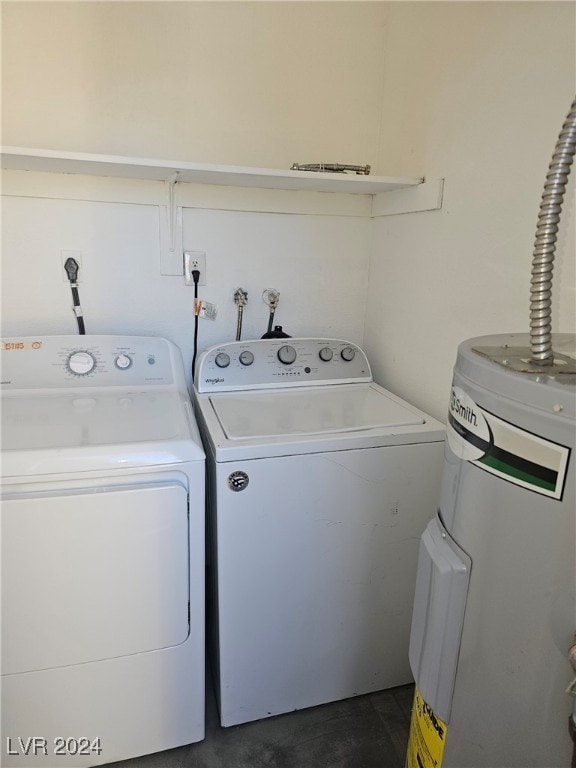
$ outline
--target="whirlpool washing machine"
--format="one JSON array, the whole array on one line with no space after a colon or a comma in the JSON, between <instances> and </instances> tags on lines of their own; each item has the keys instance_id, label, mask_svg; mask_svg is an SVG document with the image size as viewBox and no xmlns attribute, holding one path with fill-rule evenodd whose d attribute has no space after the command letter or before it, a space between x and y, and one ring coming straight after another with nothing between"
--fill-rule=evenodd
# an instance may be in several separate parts
<instances>
[{"instance_id":1,"label":"whirlpool washing machine","mask_svg":"<svg viewBox=\"0 0 576 768\"><path fill-rule=\"evenodd\" d=\"M204 493L205 459L185 383L180 351L162 338L111 336L59 336L2 340L2 475L1 479L2 635L2 766L91 766L175 747L204 738Z\"/></svg>"},{"instance_id":2,"label":"whirlpool washing machine","mask_svg":"<svg viewBox=\"0 0 576 768\"><path fill-rule=\"evenodd\" d=\"M207 350L198 361L194 395L197 419L205 442L209 483L210 621L221 723L228 726L411 682L408 648L420 533L434 514L442 464L443 425L372 382L368 360L358 345L334 339L271 339L224 344Z\"/></svg>"}]
</instances>

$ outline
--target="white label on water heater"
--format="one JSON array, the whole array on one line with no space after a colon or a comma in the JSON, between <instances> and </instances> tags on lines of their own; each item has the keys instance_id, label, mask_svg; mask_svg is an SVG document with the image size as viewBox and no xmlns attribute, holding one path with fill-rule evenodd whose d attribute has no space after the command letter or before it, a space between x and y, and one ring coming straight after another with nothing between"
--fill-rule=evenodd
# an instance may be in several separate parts
<instances>
[{"instance_id":1,"label":"white label on water heater","mask_svg":"<svg viewBox=\"0 0 576 768\"><path fill-rule=\"evenodd\" d=\"M455 455L478 466L488 472L514 484L558 500L562 497L570 449L535 435L503 420L483 409L461 388L454 386L451 393L447 429L448 444Z\"/></svg>"}]
</instances>

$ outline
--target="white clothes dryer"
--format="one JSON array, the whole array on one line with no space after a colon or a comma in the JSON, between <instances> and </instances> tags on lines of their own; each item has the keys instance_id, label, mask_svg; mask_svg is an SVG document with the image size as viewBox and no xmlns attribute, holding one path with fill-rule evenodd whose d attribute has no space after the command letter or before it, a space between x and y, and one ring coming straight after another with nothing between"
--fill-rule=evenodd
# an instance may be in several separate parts
<instances>
[{"instance_id":1,"label":"white clothes dryer","mask_svg":"<svg viewBox=\"0 0 576 768\"><path fill-rule=\"evenodd\" d=\"M221 724L227 726L408 683L412 678L407 656L420 534L434 514L442 463L444 426L373 382L367 358L356 344L334 339L272 339L221 344L206 351L198 361L194 392L196 413L206 447L209 491L210 624Z\"/></svg>"},{"instance_id":2,"label":"white clothes dryer","mask_svg":"<svg viewBox=\"0 0 576 768\"><path fill-rule=\"evenodd\" d=\"M58 336L2 340L1 556L2 560L2 766L94 766L199 741L204 737L204 497L205 457L186 388L180 351L162 338L111 336Z\"/></svg>"}]
</instances>

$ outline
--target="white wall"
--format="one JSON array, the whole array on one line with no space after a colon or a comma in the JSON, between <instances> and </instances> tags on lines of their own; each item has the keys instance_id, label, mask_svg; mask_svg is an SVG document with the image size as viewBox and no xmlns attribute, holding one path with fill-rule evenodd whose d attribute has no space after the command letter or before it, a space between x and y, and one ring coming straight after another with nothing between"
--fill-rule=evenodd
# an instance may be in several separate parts
<instances>
[{"instance_id":1,"label":"white wall","mask_svg":"<svg viewBox=\"0 0 576 768\"><path fill-rule=\"evenodd\" d=\"M288 169L293 162L377 163L386 3L329 2L6 2L2 2L3 144L8 145Z\"/></svg>"},{"instance_id":2,"label":"white wall","mask_svg":"<svg viewBox=\"0 0 576 768\"><path fill-rule=\"evenodd\" d=\"M3 201L2 332L4 336L77 333L69 288L62 266L61 250L79 251L82 255L80 296L87 333L162 335L180 345L188 371L192 352L193 324L193 288L184 285L183 276L160 276L159 207L154 205L4 195ZM275 320L291 335L332 336L361 343L371 235L370 221L367 217L267 213L185 208L183 234L185 249L207 252L207 285L199 288L200 297L218 305L217 320L199 320L199 349L236 337L236 309L232 295L239 285L248 291L248 305L244 311L242 338L258 338L267 330L268 310L261 297L265 288L277 288L281 294ZM353 256L354 270L348 267Z\"/></svg>"},{"instance_id":3,"label":"white wall","mask_svg":"<svg viewBox=\"0 0 576 768\"><path fill-rule=\"evenodd\" d=\"M54 2L2 3L3 144L10 145L255 166L287 168L294 162L331 161L375 164L378 152L385 5L368 3ZM88 332L164 334L180 345L188 361L191 354L193 289L185 287L181 277L161 276L158 207L146 204L147 192L131 182L127 195L99 191L87 178L47 180L47 174L6 173L3 239L3 335L76 332L67 285L62 278L60 251L69 249L83 252L81 296ZM243 337L260 336L267 328L267 308L260 297L264 288L275 287L282 293L276 319L289 334L334 335L361 342L370 244L370 220L360 215L341 217L320 212L332 206L302 205L311 215L258 213L258 203L251 202L252 211L211 210L201 203L184 211L183 248L206 251L208 283L199 294L219 307L216 321L200 321L200 348L235 337L236 321L232 294L239 285L248 290L249 303L244 316ZM237 206L228 194L226 207Z\"/></svg>"},{"instance_id":4,"label":"white wall","mask_svg":"<svg viewBox=\"0 0 576 768\"><path fill-rule=\"evenodd\" d=\"M538 205L549 158L574 93L574 3L547 2L135 3L4 2L2 6L3 78L3 144L287 168L293 161L370 162L378 173L446 178L443 210L370 220L358 208L353 215L291 214L221 211L200 204L184 216L184 247L207 251L209 283L201 293L221 308L217 322L201 324L203 345L234 336L233 290L242 283L250 292L245 335L261 335L266 322L260 291L273 286L282 292L278 318L290 333L326 333L361 340L366 312L365 342L377 380L443 419L457 342L476 334L527 330L528 277ZM74 321L59 261L62 248L84 252L84 280L81 293L90 331L164 333L190 352L191 292L179 278L160 276L157 207L127 195L125 203L83 194L88 184L79 177L69 194L53 194L39 174L9 174L5 185L3 333L74 332ZM555 331L574 329L574 181L572 177L559 245L555 279Z\"/></svg>"},{"instance_id":5,"label":"white wall","mask_svg":"<svg viewBox=\"0 0 576 768\"><path fill-rule=\"evenodd\" d=\"M458 343L467 338L490 333L528 332L530 267L539 205L549 161L575 91L575 7L573 3L424 3L393 3L387 26L385 110L381 162L397 172L404 161L410 173L418 169L429 178L446 177L442 211L389 217L377 220L370 271L365 344L379 381L442 420L446 414L450 381ZM574 171L566 198L555 268L553 318L555 332L574 332L575 326Z\"/></svg>"}]
</instances>

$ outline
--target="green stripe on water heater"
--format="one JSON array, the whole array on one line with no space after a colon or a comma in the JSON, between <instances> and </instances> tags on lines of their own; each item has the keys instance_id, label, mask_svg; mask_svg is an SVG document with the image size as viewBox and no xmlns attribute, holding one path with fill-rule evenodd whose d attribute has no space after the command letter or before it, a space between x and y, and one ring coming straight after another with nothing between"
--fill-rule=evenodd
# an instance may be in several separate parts
<instances>
[{"instance_id":1,"label":"green stripe on water heater","mask_svg":"<svg viewBox=\"0 0 576 768\"><path fill-rule=\"evenodd\" d=\"M497 471L536 487L551 491L556 490L556 484L534 476L508 464L492 456L485 456L477 462L483 464Z\"/></svg>"}]
</instances>

